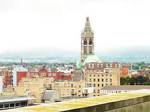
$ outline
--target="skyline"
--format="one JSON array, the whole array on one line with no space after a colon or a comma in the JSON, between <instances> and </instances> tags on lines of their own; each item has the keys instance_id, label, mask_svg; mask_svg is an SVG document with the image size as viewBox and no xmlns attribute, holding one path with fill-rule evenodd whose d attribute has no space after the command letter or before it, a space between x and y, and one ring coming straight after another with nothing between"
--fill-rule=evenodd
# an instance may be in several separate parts
<instances>
[{"instance_id":1,"label":"skyline","mask_svg":"<svg viewBox=\"0 0 150 112\"><path fill-rule=\"evenodd\" d=\"M150 32L150 23L149 4L150 2L147 0L139 1L141 0L130 0L132 1L124 0L120 1L116 0L112 2L109 0L100 0L102 1L94 0L95 1L87 0L89 1L81 0L72 1L66 0L54 0L56 1L48 0L31 0L33 1L27 0L11 0L13 1L6 0L2 0L0 3L0 31L1 29L0 37L1 41L0 48L0 55L6 54L28 52L43 50L48 51L54 51L56 50L64 52L80 52L80 43L81 33L84 27L86 17L89 16L91 23L92 30L94 31L95 43L95 52L102 54L110 54L112 53L126 51L126 49L135 49L137 48L143 50L142 48L147 48L145 51L150 48L149 42Z\"/></svg>"}]
</instances>

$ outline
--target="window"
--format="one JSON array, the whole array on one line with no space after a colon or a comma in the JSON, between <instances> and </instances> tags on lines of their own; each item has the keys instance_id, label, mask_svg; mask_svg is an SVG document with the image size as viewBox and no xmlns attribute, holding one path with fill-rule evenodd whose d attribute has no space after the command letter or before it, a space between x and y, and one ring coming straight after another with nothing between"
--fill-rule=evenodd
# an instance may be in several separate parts
<instances>
[{"instance_id":1,"label":"window","mask_svg":"<svg viewBox=\"0 0 150 112\"><path fill-rule=\"evenodd\" d=\"M94 87L97 85L93 84Z\"/></svg>"},{"instance_id":2,"label":"window","mask_svg":"<svg viewBox=\"0 0 150 112\"><path fill-rule=\"evenodd\" d=\"M90 45L92 45L93 44L92 39L90 39L89 44Z\"/></svg>"},{"instance_id":3,"label":"window","mask_svg":"<svg viewBox=\"0 0 150 112\"><path fill-rule=\"evenodd\" d=\"M91 84L88 84L89 87L91 87Z\"/></svg>"},{"instance_id":4,"label":"window","mask_svg":"<svg viewBox=\"0 0 150 112\"><path fill-rule=\"evenodd\" d=\"M0 109L4 107L3 106L1 103L0 108Z\"/></svg>"},{"instance_id":5,"label":"window","mask_svg":"<svg viewBox=\"0 0 150 112\"><path fill-rule=\"evenodd\" d=\"M16 106L19 106L19 103L16 103Z\"/></svg>"},{"instance_id":6,"label":"window","mask_svg":"<svg viewBox=\"0 0 150 112\"><path fill-rule=\"evenodd\" d=\"M6 108L9 108L9 104L4 104L5 109Z\"/></svg>"},{"instance_id":7,"label":"window","mask_svg":"<svg viewBox=\"0 0 150 112\"><path fill-rule=\"evenodd\" d=\"M87 40L85 38L84 43L84 45L87 45Z\"/></svg>"},{"instance_id":8,"label":"window","mask_svg":"<svg viewBox=\"0 0 150 112\"><path fill-rule=\"evenodd\" d=\"M91 82L91 79L89 79L89 82Z\"/></svg>"},{"instance_id":9,"label":"window","mask_svg":"<svg viewBox=\"0 0 150 112\"><path fill-rule=\"evenodd\" d=\"M104 80L105 79L102 79L102 83Z\"/></svg>"},{"instance_id":10,"label":"window","mask_svg":"<svg viewBox=\"0 0 150 112\"><path fill-rule=\"evenodd\" d=\"M95 79L92 80L95 82Z\"/></svg>"}]
</instances>

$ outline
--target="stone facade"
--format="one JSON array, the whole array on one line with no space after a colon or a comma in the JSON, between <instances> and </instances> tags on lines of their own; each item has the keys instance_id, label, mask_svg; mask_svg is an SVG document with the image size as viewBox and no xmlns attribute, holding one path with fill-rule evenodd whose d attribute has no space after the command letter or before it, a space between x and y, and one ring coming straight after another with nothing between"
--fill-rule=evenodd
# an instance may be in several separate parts
<instances>
[{"instance_id":1,"label":"stone facade","mask_svg":"<svg viewBox=\"0 0 150 112\"><path fill-rule=\"evenodd\" d=\"M46 89L51 89L52 85L53 79L44 77L40 78L42 77L37 77L35 78L24 78L19 82L18 86L14 87L15 95L18 96L30 96L36 98L35 102L39 102L37 103L41 102L43 93Z\"/></svg>"},{"instance_id":2,"label":"stone facade","mask_svg":"<svg viewBox=\"0 0 150 112\"><path fill-rule=\"evenodd\" d=\"M106 86L115 85L120 85L120 71L119 64L116 64L116 66L108 67L105 66L105 63L88 63L90 64L86 64L84 68L84 78L86 79L84 79L86 83L86 87L92 87L93 89L93 96L99 96L100 94L100 89Z\"/></svg>"},{"instance_id":3,"label":"stone facade","mask_svg":"<svg viewBox=\"0 0 150 112\"><path fill-rule=\"evenodd\" d=\"M60 97L63 98L72 98L83 97L83 93L85 86L85 85L84 81L65 81L61 82L55 82L52 88L54 88L52 89L58 92Z\"/></svg>"},{"instance_id":4,"label":"stone facade","mask_svg":"<svg viewBox=\"0 0 150 112\"><path fill-rule=\"evenodd\" d=\"M87 56L88 55L94 54L94 34L91 28L89 19L87 16L85 26L83 32L81 34L81 59L80 60L82 64Z\"/></svg>"}]
</instances>

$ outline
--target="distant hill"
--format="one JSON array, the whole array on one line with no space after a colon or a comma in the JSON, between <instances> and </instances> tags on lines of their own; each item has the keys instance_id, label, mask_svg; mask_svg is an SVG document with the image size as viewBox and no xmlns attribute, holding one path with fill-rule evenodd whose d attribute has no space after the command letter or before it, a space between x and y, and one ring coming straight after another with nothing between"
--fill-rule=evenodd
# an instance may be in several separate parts
<instances>
[{"instance_id":1,"label":"distant hill","mask_svg":"<svg viewBox=\"0 0 150 112\"><path fill-rule=\"evenodd\" d=\"M76 62L80 57L80 52L66 51L57 49L53 50L44 50L40 49L42 50L32 50L28 51L14 52L1 53L0 56L0 62L9 62L9 61L13 62L13 61L17 62L21 60L22 59L27 61L28 62L32 61L35 62ZM109 52L105 53L99 52L96 53L102 61L111 61L128 62L142 62L140 61L150 62L150 49L146 47L135 47L131 48L121 48L117 50L113 50Z\"/></svg>"}]
</instances>

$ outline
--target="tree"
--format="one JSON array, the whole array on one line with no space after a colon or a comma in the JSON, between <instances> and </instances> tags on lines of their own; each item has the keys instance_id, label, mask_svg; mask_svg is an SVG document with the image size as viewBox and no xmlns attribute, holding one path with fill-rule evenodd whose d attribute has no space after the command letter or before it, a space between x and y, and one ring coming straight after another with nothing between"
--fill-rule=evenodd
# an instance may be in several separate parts
<instances>
[{"instance_id":1,"label":"tree","mask_svg":"<svg viewBox=\"0 0 150 112\"><path fill-rule=\"evenodd\" d=\"M137 81L136 82L136 77L131 77L129 83L130 81L130 85L136 85Z\"/></svg>"},{"instance_id":2,"label":"tree","mask_svg":"<svg viewBox=\"0 0 150 112\"><path fill-rule=\"evenodd\" d=\"M129 83L130 79L129 77L121 77L120 82L121 85L129 85L130 81Z\"/></svg>"},{"instance_id":3,"label":"tree","mask_svg":"<svg viewBox=\"0 0 150 112\"><path fill-rule=\"evenodd\" d=\"M146 83L147 81L146 77L141 76L137 76L136 79L136 84L139 85L143 85L145 81Z\"/></svg>"},{"instance_id":4,"label":"tree","mask_svg":"<svg viewBox=\"0 0 150 112\"><path fill-rule=\"evenodd\" d=\"M144 85L150 85L150 82L144 82Z\"/></svg>"}]
</instances>

